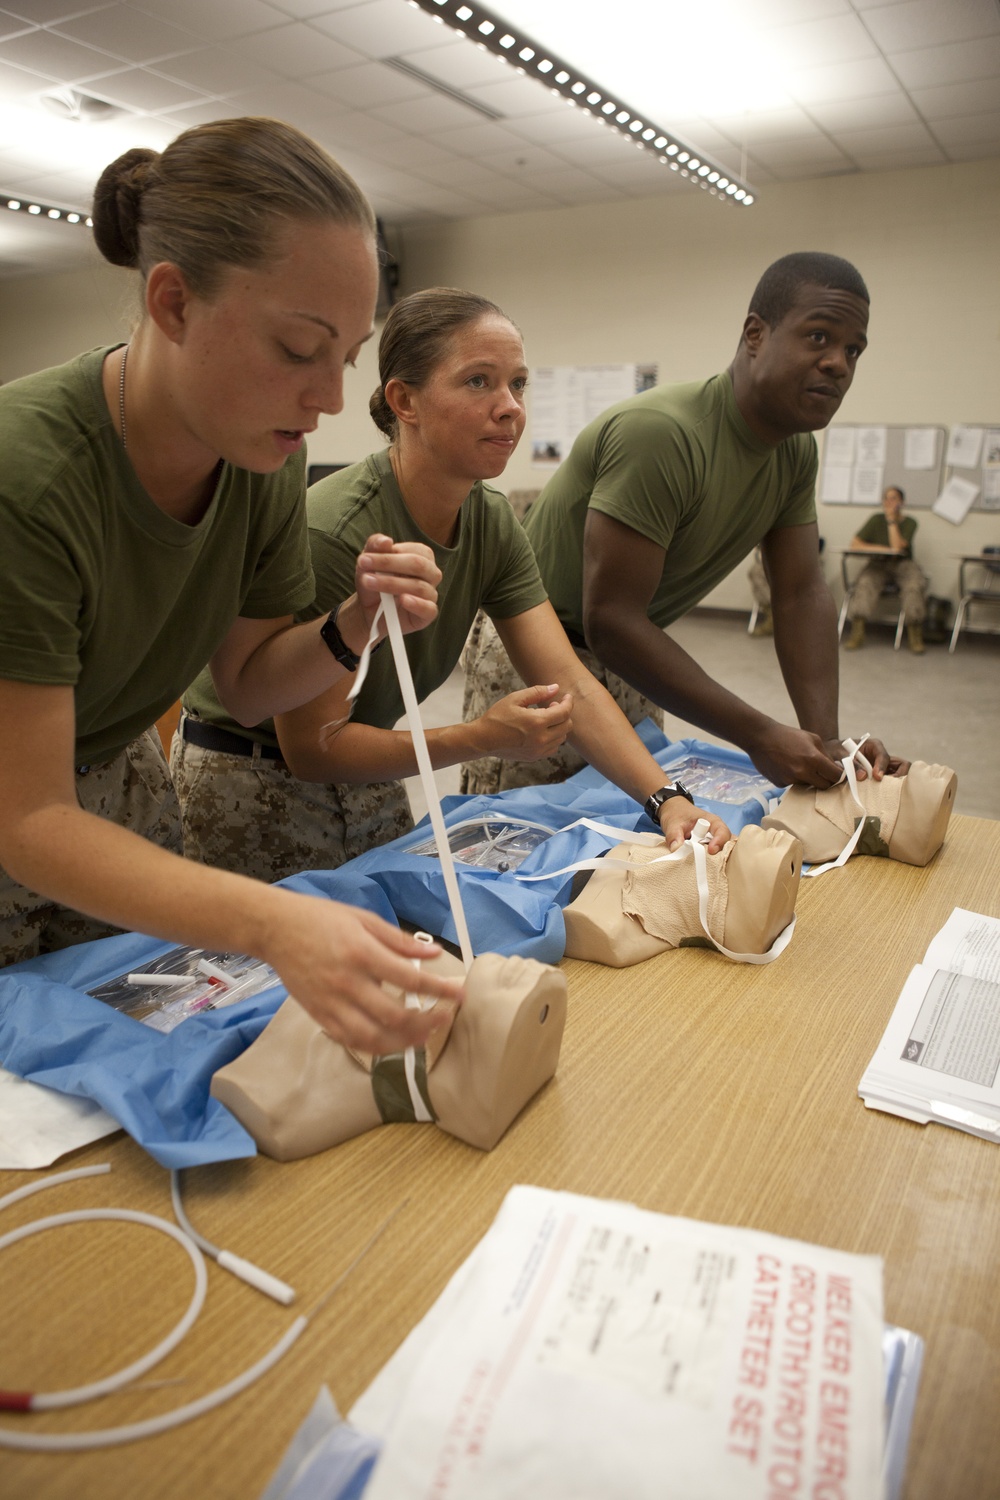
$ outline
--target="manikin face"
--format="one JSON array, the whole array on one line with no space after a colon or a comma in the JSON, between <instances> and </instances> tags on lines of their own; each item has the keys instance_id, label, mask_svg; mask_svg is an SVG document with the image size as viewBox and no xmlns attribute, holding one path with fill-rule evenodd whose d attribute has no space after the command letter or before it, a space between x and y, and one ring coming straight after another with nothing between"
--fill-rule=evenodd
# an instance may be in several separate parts
<instances>
[{"instance_id":1,"label":"manikin face","mask_svg":"<svg viewBox=\"0 0 1000 1500\"><path fill-rule=\"evenodd\" d=\"M847 292L809 284L802 287L794 305L773 329L751 314L743 332L751 358L752 399L758 422L780 440L795 433L813 431L826 427L835 415L852 382L857 363L866 346L869 306L862 298Z\"/></svg>"},{"instance_id":2,"label":"manikin face","mask_svg":"<svg viewBox=\"0 0 1000 1500\"><path fill-rule=\"evenodd\" d=\"M187 294L182 333L174 340L177 352L172 392L180 418L195 439L213 454L256 473L277 471L317 425L321 414L337 414L343 407L344 367L353 364L363 342L372 335L377 283L376 257L371 237L359 229L324 222L292 224L278 242L278 253L263 268L228 268L217 292L208 300Z\"/></svg>"},{"instance_id":3,"label":"manikin face","mask_svg":"<svg viewBox=\"0 0 1000 1500\"><path fill-rule=\"evenodd\" d=\"M525 423L524 392L528 380L522 343L518 331L502 316L491 314L459 327L449 340L443 357L421 387L407 387L413 420L399 423L404 442L418 445L422 459L431 461L442 474L469 484L501 475L521 436Z\"/></svg>"}]
</instances>

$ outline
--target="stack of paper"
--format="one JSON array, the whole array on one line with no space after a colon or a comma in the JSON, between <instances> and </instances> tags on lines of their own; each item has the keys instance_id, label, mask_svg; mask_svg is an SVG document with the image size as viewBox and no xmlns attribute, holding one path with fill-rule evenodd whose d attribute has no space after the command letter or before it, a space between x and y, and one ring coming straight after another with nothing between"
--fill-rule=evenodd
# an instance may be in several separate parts
<instances>
[{"instance_id":1,"label":"stack of paper","mask_svg":"<svg viewBox=\"0 0 1000 1500\"><path fill-rule=\"evenodd\" d=\"M956 908L928 947L923 963L911 970L882 1039L858 1086L865 1105L925 1124L933 1120L991 1140L1000 1140L1000 920Z\"/></svg>"},{"instance_id":2,"label":"stack of paper","mask_svg":"<svg viewBox=\"0 0 1000 1500\"><path fill-rule=\"evenodd\" d=\"M667 1494L691 1500L750 1500L777 1495L836 1495L843 1500L875 1500L883 1495L884 1393L881 1261L756 1232L658 1215L624 1204L521 1186L510 1191L490 1231L351 1413L352 1424L384 1439L384 1448L364 1500L468 1500L544 1495L545 1500L660 1500Z\"/></svg>"}]
</instances>

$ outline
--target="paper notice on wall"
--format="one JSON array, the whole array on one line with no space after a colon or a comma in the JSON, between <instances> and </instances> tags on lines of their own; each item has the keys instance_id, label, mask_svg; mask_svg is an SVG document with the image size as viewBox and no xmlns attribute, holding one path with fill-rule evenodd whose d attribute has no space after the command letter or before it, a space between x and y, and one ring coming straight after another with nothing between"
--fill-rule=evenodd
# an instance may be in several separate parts
<instances>
[{"instance_id":1,"label":"paper notice on wall","mask_svg":"<svg viewBox=\"0 0 1000 1500\"><path fill-rule=\"evenodd\" d=\"M946 464L953 467L966 468L976 468L979 464L983 440L983 428L962 425L951 427L946 455Z\"/></svg>"},{"instance_id":2,"label":"paper notice on wall","mask_svg":"<svg viewBox=\"0 0 1000 1500\"><path fill-rule=\"evenodd\" d=\"M850 499L851 477L852 472L851 467L825 466L822 472L820 490L820 498L824 503L839 504L848 503Z\"/></svg>"},{"instance_id":3,"label":"paper notice on wall","mask_svg":"<svg viewBox=\"0 0 1000 1500\"><path fill-rule=\"evenodd\" d=\"M944 487L932 506L933 512L954 524L961 524L980 492L979 486L954 475Z\"/></svg>"},{"instance_id":4,"label":"paper notice on wall","mask_svg":"<svg viewBox=\"0 0 1000 1500\"><path fill-rule=\"evenodd\" d=\"M856 464L871 466L885 466L887 453L887 428L883 425L857 428Z\"/></svg>"},{"instance_id":5,"label":"paper notice on wall","mask_svg":"<svg viewBox=\"0 0 1000 1500\"><path fill-rule=\"evenodd\" d=\"M1000 469L1000 429L995 428L985 430L982 461L985 470Z\"/></svg>"},{"instance_id":6,"label":"paper notice on wall","mask_svg":"<svg viewBox=\"0 0 1000 1500\"><path fill-rule=\"evenodd\" d=\"M625 363L603 365L542 367L533 372L531 384L531 446L532 464L537 467L556 467L568 454L574 440L582 429L611 406L656 385L657 365Z\"/></svg>"},{"instance_id":7,"label":"paper notice on wall","mask_svg":"<svg viewBox=\"0 0 1000 1500\"><path fill-rule=\"evenodd\" d=\"M913 471L933 469L937 463L938 443L938 429L931 427L913 427L905 429L904 438L904 469Z\"/></svg>"},{"instance_id":8,"label":"paper notice on wall","mask_svg":"<svg viewBox=\"0 0 1000 1500\"><path fill-rule=\"evenodd\" d=\"M823 451L824 465L837 468L851 467L855 460L857 429L853 427L834 427L826 431Z\"/></svg>"},{"instance_id":9,"label":"paper notice on wall","mask_svg":"<svg viewBox=\"0 0 1000 1500\"><path fill-rule=\"evenodd\" d=\"M841 1500L875 1500L882 1495L883 1399L881 1262L753 1231L666 1217L623 1204L521 1186L510 1191L493 1226L436 1304L350 1413L353 1424L386 1440L365 1500L496 1500L513 1495L545 1496L545 1500L661 1500L664 1495L697 1495L700 1500L764 1500L775 1495L835 1495Z\"/></svg>"},{"instance_id":10,"label":"paper notice on wall","mask_svg":"<svg viewBox=\"0 0 1000 1500\"><path fill-rule=\"evenodd\" d=\"M867 465L857 464L852 471L850 499L852 504L868 506L877 506L881 501L884 471L882 465Z\"/></svg>"},{"instance_id":11,"label":"paper notice on wall","mask_svg":"<svg viewBox=\"0 0 1000 1500\"><path fill-rule=\"evenodd\" d=\"M983 510L995 510L1000 509L1000 467L983 469L982 506Z\"/></svg>"}]
</instances>

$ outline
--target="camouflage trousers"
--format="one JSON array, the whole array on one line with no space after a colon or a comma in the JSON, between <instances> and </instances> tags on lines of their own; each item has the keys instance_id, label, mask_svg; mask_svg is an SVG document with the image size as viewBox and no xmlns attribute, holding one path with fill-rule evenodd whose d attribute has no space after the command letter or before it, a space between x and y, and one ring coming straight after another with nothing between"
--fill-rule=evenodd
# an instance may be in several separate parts
<instances>
[{"instance_id":1,"label":"camouflage trousers","mask_svg":"<svg viewBox=\"0 0 1000 1500\"><path fill-rule=\"evenodd\" d=\"M407 794L400 780L360 785L313 783L296 778L283 762L210 750L187 742L177 732L172 743L170 765L181 806L185 855L202 863L249 876L270 883L303 870L335 868L368 849L396 838L414 827Z\"/></svg>"},{"instance_id":2,"label":"camouflage trousers","mask_svg":"<svg viewBox=\"0 0 1000 1500\"><path fill-rule=\"evenodd\" d=\"M106 764L76 768L76 789L79 805L86 811L120 825L171 851L182 852L179 808L158 734L152 729L136 739L122 753ZM113 935L122 929L76 911L28 889L0 869L0 965L7 965L77 943Z\"/></svg>"},{"instance_id":3,"label":"camouflage trousers","mask_svg":"<svg viewBox=\"0 0 1000 1500\"><path fill-rule=\"evenodd\" d=\"M525 686L508 658L493 622L481 611L474 622L461 658L466 674L462 719L467 722L477 718L499 699ZM586 761L567 743L552 757L530 762L506 760L493 755L462 763L461 770L461 791L466 794L489 795L511 788L560 782L583 768ZM664 711L607 668L587 648L575 646L576 654L583 665L609 692L630 723L636 724L648 716L662 728Z\"/></svg>"},{"instance_id":4,"label":"camouflage trousers","mask_svg":"<svg viewBox=\"0 0 1000 1500\"><path fill-rule=\"evenodd\" d=\"M927 580L918 564L910 558L878 558L866 564L856 580L848 609L848 616L852 621L856 619L867 620L872 617L882 590L888 582L895 582L899 589L900 605L904 612L906 624L921 623L925 617Z\"/></svg>"}]
</instances>

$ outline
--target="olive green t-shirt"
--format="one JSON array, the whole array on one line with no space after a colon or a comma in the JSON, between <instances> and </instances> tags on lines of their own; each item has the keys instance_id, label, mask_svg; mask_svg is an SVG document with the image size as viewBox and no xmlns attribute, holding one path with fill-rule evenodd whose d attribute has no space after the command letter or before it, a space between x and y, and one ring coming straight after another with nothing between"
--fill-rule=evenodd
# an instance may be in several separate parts
<instances>
[{"instance_id":1,"label":"olive green t-shirt","mask_svg":"<svg viewBox=\"0 0 1000 1500\"><path fill-rule=\"evenodd\" d=\"M398 542L421 542L431 547L443 577L438 587L438 613L431 625L404 639L419 702L443 683L454 669L478 608L497 619L511 618L546 601L546 595L530 545L505 496L483 484L476 484L460 509L454 543L446 548L428 537L416 524L405 505L393 474L387 449L323 479L307 492L307 510L316 595L311 607L301 612L305 619L328 613L354 592L355 562L370 534L383 533ZM389 729L405 714L391 649L384 645L371 656L367 678L354 706L354 721ZM203 673L184 697L184 706L205 720L262 743L277 745L271 721L248 731L224 715L208 673Z\"/></svg>"},{"instance_id":2,"label":"olive green t-shirt","mask_svg":"<svg viewBox=\"0 0 1000 1500\"><path fill-rule=\"evenodd\" d=\"M871 545L887 547L891 545L889 538L888 523L884 512L879 512L872 515L864 525L856 534L858 539ZM912 516L905 516L899 520L899 529L906 546L904 551L895 555L900 558L912 558L912 543L918 523Z\"/></svg>"},{"instance_id":3,"label":"olive green t-shirt","mask_svg":"<svg viewBox=\"0 0 1000 1500\"><path fill-rule=\"evenodd\" d=\"M295 613L313 596L304 511L304 455L298 455L274 475L257 475L223 463L213 499L201 521L191 527L163 513L145 493L129 462L103 394L100 371L108 349L96 349L60 367L33 374L0 388L0 558L0 677L31 683L75 687L76 763L107 761L154 723L216 651L238 615L267 619Z\"/></svg>"},{"instance_id":4,"label":"olive green t-shirt","mask_svg":"<svg viewBox=\"0 0 1000 1500\"><path fill-rule=\"evenodd\" d=\"M529 511L524 524L538 560L541 576L557 614L568 628L583 633L583 542L588 508L618 520L665 550L662 576L647 610L650 620L663 628L692 608L745 557L771 529L815 522L816 444L810 433L795 435L774 448L753 435L736 406L731 380L725 372L700 383L658 387L613 406L579 433L568 456Z\"/></svg>"}]
</instances>

